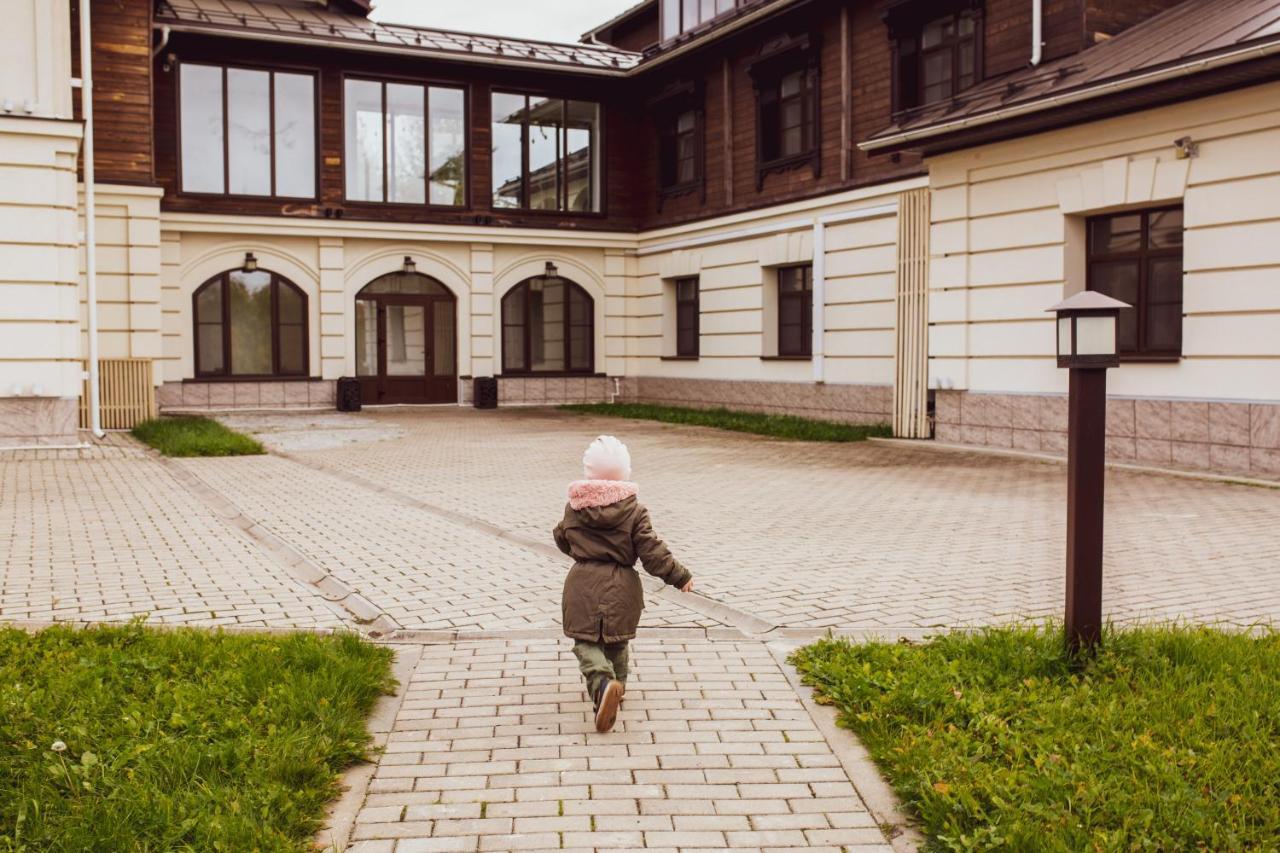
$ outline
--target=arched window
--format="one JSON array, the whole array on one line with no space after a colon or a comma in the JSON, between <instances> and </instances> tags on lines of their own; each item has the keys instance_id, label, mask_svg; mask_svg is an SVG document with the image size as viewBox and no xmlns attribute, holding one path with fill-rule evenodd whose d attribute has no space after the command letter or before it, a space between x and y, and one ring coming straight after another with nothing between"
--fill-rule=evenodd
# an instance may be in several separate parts
<instances>
[{"instance_id":1,"label":"arched window","mask_svg":"<svg viewBox=\"0 0 1280 853\"><path fill-rule=\"evenodd\" d=\"M204 283L194 294L195 370L197 377L257 377L306 376L308 371L307 297L296 285L275 273L255 269L226 271Z\"/></svg>"},{"instance_id":2,"label":"arched window","mask_svg":"<svg viewBox=\"0 0 1280 853\"><path fill-rule=\"evenodd\" d=\"M594 367L594 307L592 298L578 285L557 275L544 275L525 280L511 290L502 300L503 373L591 373Z\"/></svg>"}]
</instances>

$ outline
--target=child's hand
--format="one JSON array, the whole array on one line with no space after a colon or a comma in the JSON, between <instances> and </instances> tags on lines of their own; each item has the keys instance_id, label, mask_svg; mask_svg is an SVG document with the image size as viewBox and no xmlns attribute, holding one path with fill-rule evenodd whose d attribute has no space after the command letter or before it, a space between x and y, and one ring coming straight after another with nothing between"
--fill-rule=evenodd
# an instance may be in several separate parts
<instances>
[{"instance_id":1,"label":"child's hand","mask_svg":"<svg viewBox=\"0 0 1280 853\"><path fill-rule=\"evenodd\" d=\"M679 590L682 592L688 593L692 591L694 587L694 582L692 578Z\"/></svg>"}]
</instances>

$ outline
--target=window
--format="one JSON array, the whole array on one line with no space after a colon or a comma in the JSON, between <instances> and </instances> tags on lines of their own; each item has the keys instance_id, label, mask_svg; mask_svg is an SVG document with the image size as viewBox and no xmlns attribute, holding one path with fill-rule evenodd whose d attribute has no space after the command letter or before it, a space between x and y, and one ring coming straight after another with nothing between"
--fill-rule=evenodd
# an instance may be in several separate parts
<instances>
[{"instance_id":1,"label":"window","mask_svg":"<svg viewBox=\"0 0 1280 853\"><path fill-rule=\"evenodd\" d=\"M594 304L590 296L578 285L559 276L547 275L529 279L516 286L502 299L502 359L504 373L591 373L594 368Z\"/></svg>"},{"instance_id":2,"label":"window","mask_svg":"<svg viewBox=\"0 0 1280 853\"><path fill-rule=\"evenodd\" d=\"M691 31L709 22L722 15L732 12L739 3L734 0L662 0L661 13L661 22L662 40L667 41L682 33Z\"/></svg>"},{"instance_id":3,"label":"window","mask_svg":"<svg viewBox=\"0 0 1280 853\"><path fill-rule=\"evenodd\" d=\"M675 281L676 311L676 356L683 358L697 358L700 354L700 324L699 281L697 277L680 278Z\"/></svg>"},{"instance_id":4,"label":"window","mask_svg":"<svg viewBox=\"0 0 1280 853\"><path fill-rule=\"evenodd\" d=\"M777 269L778 297L778 356L783 357L810 357L812 353L812 322L813 302L811 265L803 265Z\"/></svg>"},{"instance_id":5,"label":"window","mask_svg":"<svg viewBox=\"0 0 1280 853\"><path fill-rule=\"evenodd\" d=\"M184 63L179 68L180 179L182 192L263 197L312 198L316 196L316 150L315 75Z\"/></svg>"},{"instance_id":6,"label":"window","mask_svg":"<svg viewBox=\"0 0 1280 853\"><path fill-rule=\"evenodd\" d=\"M972 0L956 1L940 4L908 4L888 17L895 53L894 110L904 110L947 99L974 85L980 79L981 11ZM938 15L938 5L953 7L945 14Z\"/></svg>"},{"instance_id":7,"label":"window","mask_svg":"<svg viewBox=\"0 0 1280 853\"><path fill-rule=\"evenodd\" d=\"M673 115L666 120L663 128L660 149L660 182L663 189L687 188L701 180L701 124L697 110L689 109Z\"/></svg>"},{"instance_id":8,"label":"window","mask_svg":"<svg viewBox=\"0 0 1280 853\"><path fill-rule=\"evenodd\" d=\"M350 201L380 202L461 207L465 205L466 139L464 96L463 89L355 79L344 80L346 198Z\"/></svg>"},{"instance_id":9,"label":"window","mask_svg":"<svg viewBox=\"0 0 1280 853\"><path fill-rule=\"evenodd\" d=\"M600 111L598 103L503 93L494 93L492 101L492 198L495 209L524 209L569 212L598 212L602 209L600 171Z\"/></svg>"},{"instance_id":10,"label":"window","mask_svg":"<svg viewBox=\"0 0 1280 853\"><path fill-rule=\"evenodd\" d=\"M195 370L197 377L263 377L307 375L308 356L307 331L307 299L300 289L283 277L263 270L232 270L214 277L200 287L193 296L195 332Z\"/></svg>"},{"instance_id":11,"label":"window","mask_svg":"<svg viewBox=\"0 0 1280 853\"><path fill-rule=\"evenodd\" d=\"M757 92L757 189L762 188L765 174L810 164L816 178L820 169L819 140L819 51L816 36L805 35L798 37L781 36L763 47L759 58L748 67Z\"/></svg>"},{"instance_id":12,"label":"window","mask_svg":"<svg viewBox=\"0 0 1280 853\"><path fill-rule=\"evenodd\" d=\"M1122 357L1138 360L1178 359L1181 355L1183 282L1183 212L1180 207L1093 217L1088 220L1088 288L1113 297L1133 306L1133 310L1121 310L1117 329L1119 351Z\"/></svg>"}]
</instances>

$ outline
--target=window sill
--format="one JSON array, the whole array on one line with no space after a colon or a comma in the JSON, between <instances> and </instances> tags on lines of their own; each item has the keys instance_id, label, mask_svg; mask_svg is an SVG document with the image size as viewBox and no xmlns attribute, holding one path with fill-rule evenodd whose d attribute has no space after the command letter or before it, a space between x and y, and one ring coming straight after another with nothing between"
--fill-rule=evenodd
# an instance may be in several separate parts
<instances>
[{"instance_id":1,"label":"window sill","mask_svg":"<svg viewBox=\"0 0 1280 853\"><path fill-rule=\"evenodd\" d=\"M1126 364L1157 363L1174 364L1179 363L1182 359L1182 355L1122 355L1119 360L1122 365Z\"/></svg>"},{"instance_id":2,"label":"window sill","mask_svg":"<svg viewBox=\"0 0 1280 853\"><path fill-rule=\"evenodd\" d=\"M230 377L204 377L186 378L182 380L182 384L218 384L283 382L292 383L325 381L320 377L298 376L232 376Z\"/></svg>"},{"instance_id":3,"label":"window sill","mask_svg":"<svg viewBox=\"0 0 1280 853\"><path fill-rule=\"evenodd\" d=\"M554 378L604 378L608 374L597 372L565 371L554 371L550 372L524 372L520 373L506 372L496 375L496 379L531 379Z\"/></svg>"},{"instance_id":4,"label":"window sill","mask_svg":"<svg viewBox=\"0 0 1280 853\"><path fill-rule=\"evenodd\" d=\"M663 198L669 198L694 193L700 190L702 186L701 178L698 178L693 181L681 184L663 187L659 187L658 195Z\"/></svg>"},{"instance_id":5,"label":"window sill","mask_svg":"<svg viewBox=\"0 0 1280 853\"><path fill-rule=\"evenodd\" d=\"M678 356L661 356L660 361L700 361L700 356Z\"/></svg>"},{"instance_id":6,"label":"window sill","mask_svg":"<svg viewBox=\"0 0 1280 853\"><path fill-rule=\"evenodd\" d=\"M812 361L812 356L806 355L772 355L770 356L761 356L760 361Z\"/></svg>"}]
</instances>

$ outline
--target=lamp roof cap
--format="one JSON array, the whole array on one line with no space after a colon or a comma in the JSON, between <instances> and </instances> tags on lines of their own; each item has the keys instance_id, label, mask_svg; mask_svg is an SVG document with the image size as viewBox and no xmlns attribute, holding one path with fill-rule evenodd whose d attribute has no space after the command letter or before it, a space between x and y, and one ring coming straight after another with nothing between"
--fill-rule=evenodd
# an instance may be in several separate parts
<instances>
[{"instance_id":1,"label":"lamp roof cap","mask_svg":"<svg viewBox=\"0 0 1280 853\"><path fill-rule=\"evenodd\" d=\"M1096 291L1087 290L1079 292L1050 308L1045 312L1084 311L1096 311L1119 310L1133 307L1126 303Z\"/></svg>"}]
</instances>

